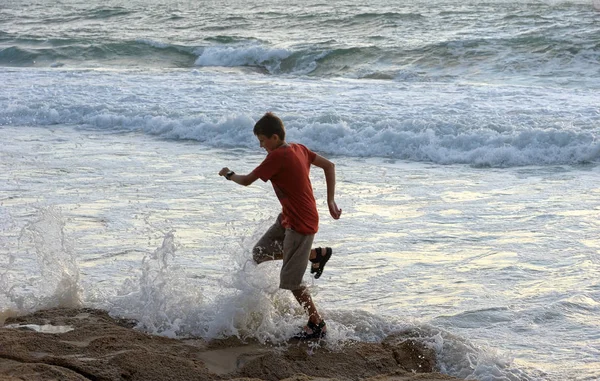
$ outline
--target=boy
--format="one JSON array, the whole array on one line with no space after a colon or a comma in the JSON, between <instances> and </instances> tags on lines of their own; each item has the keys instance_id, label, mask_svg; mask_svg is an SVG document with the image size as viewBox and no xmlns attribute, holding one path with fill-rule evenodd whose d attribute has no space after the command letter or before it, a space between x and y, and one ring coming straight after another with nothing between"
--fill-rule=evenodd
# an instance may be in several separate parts
<instances>
[{"instance_id":1,"label":"boy","mask_svg":"<svg viewBox=\"0 0 600 381\"><path fill-rule=\"evenodd\" d=\"M274 224L257 243L253 250L253 258L258 264L268 260L284 259L280 275L280 288L291 290L295 298L309 314L308 323L296 337L302 339L324 338L326 331L326 325L317 310L307 289L301 282L309 260L313 263L310 273L316 273L315 278L319 277L332 252L328 247L324 255L321 248L310 250L318 225L318 214L309 176L311 164L323 169L326 181L328 208L333 219L339 219L342 212L338 207L334 199L335 187L335 167L333 163L311 151L301 144L285 143L285 129L282 120L269 111L255 125L253 131L260 144L267 152L267 156L261 164L247 175L236 174L225 166L218 174L240 185L248 186L259 178L265 182L270 180L282 207L282 211Z\"/></svg>"}]
</instances>

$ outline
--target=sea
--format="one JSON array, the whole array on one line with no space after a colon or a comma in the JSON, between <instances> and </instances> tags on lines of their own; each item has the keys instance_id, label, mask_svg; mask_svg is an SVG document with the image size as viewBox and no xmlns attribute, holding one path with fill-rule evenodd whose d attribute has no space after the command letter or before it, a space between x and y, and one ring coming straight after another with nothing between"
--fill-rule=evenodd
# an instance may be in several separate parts
<instances>
[{"instance_id":1,"label":"sea","mask_svg":"<svg viewBox=\"0 0 600 381\"><path fill-rule=\"evenodd\" d=\"M0 315L6 316L55 307L101 308L114 316L135 319L141 331L176 338L240 338L282 347L307 318L288 291L278 289L280 263L253 264L250 251L277 216L280 206L269 183L258 182L243 188L217 175L224 166L242 174L251 172L265 157L251 128L267 110L279 115L287 127L287 141L302 143L336 164L336 200L343 213L339 221L329 217L323 171L314 166L311 176L321 220L314 246L333 247L333 255L318 281L307 272L304 279L329 327L327 340L319 344L337 352L354 341L377 342L396 331L409 330L436 353L438 371L467 380L599 380L600 368L600 0L306 0L298 3L286 0L0 0Z\"/></svg>"}]
</instances>

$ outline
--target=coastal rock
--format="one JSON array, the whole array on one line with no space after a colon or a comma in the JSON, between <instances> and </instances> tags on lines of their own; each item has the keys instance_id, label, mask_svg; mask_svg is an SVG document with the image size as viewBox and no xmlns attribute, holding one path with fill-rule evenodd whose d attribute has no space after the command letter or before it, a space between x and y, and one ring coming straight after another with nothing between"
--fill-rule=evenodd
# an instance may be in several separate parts
<instances>
[{"instance_id":1,"label":"coastal rock","mask_svg":"<svg viewBox=\"0 0 600 381\"><path fill-rule=\"evenodd\" d=\"M372 381L447 380L456 379L435 372L435 354L409 333L390 336L382 343L351 343L339 351L332 351L324 347L313 347L306 343L292 343L284 347L263 345L255 342L243 342L236 338L206 342L200 339L179 340L150 335L133 329L135 322L112 318L104 311L88 309L53 309L41 311L25 316L7 318L0 332L0 380L63 380L67 381L98 380L159 381L208 380L266 381L275 380L298 381L327 381L364 380Z\"/></svg>"}]
</instances>

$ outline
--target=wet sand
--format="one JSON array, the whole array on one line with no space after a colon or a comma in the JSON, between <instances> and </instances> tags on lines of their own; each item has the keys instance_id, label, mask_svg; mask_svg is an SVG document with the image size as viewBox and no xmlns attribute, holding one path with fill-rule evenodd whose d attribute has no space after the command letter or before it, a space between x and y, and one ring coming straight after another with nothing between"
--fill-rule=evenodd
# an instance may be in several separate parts
<instances>
[{"instance_id":1,"label":"wet sand","mask_svg":"<svg viewBox=\"0 0 600 381\"><path fill-rule=\"evenodd\" d=\"M173 339L147 334L134 329L135 322L111 318L105 311L87 309L50 309L23 316L6 318L0 332L0 380L126 380L137 381L224 380L269 381L273 380L302 381L365 380L373 381L438 380L455 380L455 378L435 372L435 352L419 343L418 332L402 332L388 337L381 343L350 343L340 351L327 350L326 344L317 346L309 342L292 342L284 346L274 346L240 340L234 337L209 342L199 339Z\"/></svg>"}]
</instances>

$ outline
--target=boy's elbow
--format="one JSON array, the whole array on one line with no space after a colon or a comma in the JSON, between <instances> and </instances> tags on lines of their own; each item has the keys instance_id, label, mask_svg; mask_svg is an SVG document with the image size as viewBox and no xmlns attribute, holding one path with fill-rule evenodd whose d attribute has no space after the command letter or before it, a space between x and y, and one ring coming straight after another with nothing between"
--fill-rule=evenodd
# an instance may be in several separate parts
<instances>
[{"instance_id":1,"label":"boy's elbow","mask_svg":"<svg viewBox=\"0 0 600 381\"><path fill-rule=\"evenodd\" d=\"M253 182L253 181L249 176L245 176L241 179L240 180L240 184L244 186L248 186L252 184Z\"/></svg>"}]
</instances>

